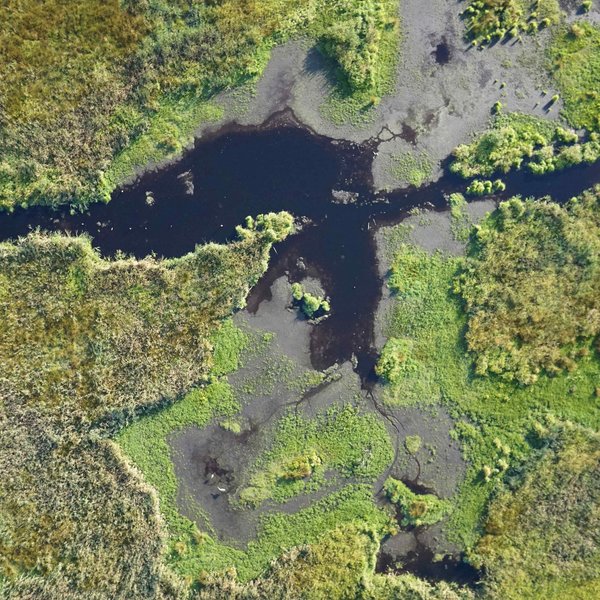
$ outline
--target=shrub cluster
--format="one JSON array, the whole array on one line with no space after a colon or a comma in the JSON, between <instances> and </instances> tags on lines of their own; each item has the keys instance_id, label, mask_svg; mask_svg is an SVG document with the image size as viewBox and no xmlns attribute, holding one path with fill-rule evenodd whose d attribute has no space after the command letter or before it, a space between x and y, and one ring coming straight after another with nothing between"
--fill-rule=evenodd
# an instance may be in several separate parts
<instances>
[{"instance_id":1,"label":"shrub cluster","mask_svg":"<svg viewBox=\"0 0 600 600\"><path fill-rule=\"evenodd\" d=\"M317 318L323 316L328 313L331 309L329 301L325 298L318 296L316 296L304 290L301 284L296 282L292 284L292 298L294 302L306 316L309 319Z\"/></svg>"},{"instance_id":2,"label":"shrub cluster","mask_svg":"<svg viewBox=\"0 0 600 600\"><path fill-rule=\"evenodd\" d=\"M447 515L450 509L450 505L447 501L441 500L436 496L431 494L417 494L413 492L402 482L390 476L384 484L384 489L387 496L392 503L396 505L402 512L401 524L406 527L409 526L421 526L432 525L438 522Z\"/></svg>"},{"instance_id":3,"label":"shrub cluster","mask_svg":"<svg viewBox=\"0 0 600 600\"><path fill-rule=\"evenodd\" d=\"M541 29L559 22L560 18L560 7L557 0L471 0L462 14L467 23L467 36L473 45L485 45L506 37L516 38L522 33L534 33Z\"/></svg>"},{"instance_id":4,"label":"shrub cluster","mask_svg":"<svg viewBox=\"0 0 600 600\"><path fill-rule=\"evenodd\" d=\"M583 163L590 164L600 159L600 134L592 132L585 141L581 141L576 132L536 117L518 113L495 116L490 128L478 137L470 144L458 146L454 151L450 170L464 178L479 177L488 177L496 173L507 173L512 170L524 168L533 173L540 175Z\"/></svg>"},{"instance_id":5,"label":"shrub cluster","mask_svg":"<svg viewBox=\"0 0 600 600\"><path fill-rule=\"evenodd\" d=\"M465 301L468 318L467 343L475 358L478 374L493 373L527 384L535 382L541 370L551 374L575 369L577 357L587 354L589 344L600 331L600 188L586 193L563 207L551 202L523 201L516 198L504 203L477 227L469 258L456 286Z\"/></svg>"},{"instance_id":6,"label":"shrub cluster","mask_svg":"<svg viewBox=\"0 0 600 600\"><path fill-rule=\"evenodd\" d=\"M0 244L0 469L4 481L0 493L0 580L6 578L18 597L78 598L93 590L97 597L176 598L178 585L161 564L165 535L155 495L107 437L132 418L133 413L159 403L168 403L205 378L213 362L211 336L224 317L243 304L247 292L266 268L271 242L284 236L291 218L285 214L260 217L240 241L224 246L208 244L181 258L170 260L100 259L88 239L35 233L13 243Z\"/></svg>"}]
</instances>

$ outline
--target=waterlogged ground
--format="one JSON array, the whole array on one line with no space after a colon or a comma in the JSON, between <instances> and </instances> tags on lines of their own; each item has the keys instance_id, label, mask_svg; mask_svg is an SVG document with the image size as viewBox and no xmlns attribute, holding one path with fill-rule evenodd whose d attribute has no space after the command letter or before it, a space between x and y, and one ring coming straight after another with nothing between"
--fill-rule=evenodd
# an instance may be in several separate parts
<instances>
[{"instance_id":1,"label":"waterlogged ground","mask_svg":"<svg viewBox=\"0 0 600 600\"><path fill-rule=\"evenodd\" d=\"M456 495L467 471L459 442L451 434L455 421L437 398L424 398L420 406L393 405L373 370L387 336L395 301L385 284L398 238L424 250L458 256L465 252L465 228L481 219L499 200L518 194L565 201L600 181L600 164L574 168L539 178L521 172L505 176L506 192L470 204L458 220L448 212L447 196L465 190L465 182L446 173L446 158L452 149L486 126L493 103L500 100L505 108L556 119L559 109L545 113L542 90L555 93L540 64L545 32L518 45L498 44L481 52L466 47L458 12L445 1L402 0L400 15L405 33L396 89L360 126L335 123L337 115L326 113L331 84L320 55L299 40L275 49L270 64L254 91L223 95L227 121L207 131L179 161L143 175L131 185L115 192L109 205L93 205L86 214L73 214L37 208L0 217L0 239L13 238L34 229L89 234L102 254L181 256L204 242L228 242L246 216L286 209L297 218L298 232L273 250L268 271L251 292L245 309L234 316L234 323L248 338L239 367L227 376L239 412L211 419L203 428L192 426L172 431L165 441L176 482L174 509L214 540L213 557L199 549L207 568L247 564L246 577L259 564L268 565L263 532L269 517L308 518L352 486L367 486L369 506L364 511L381 510L396 518L381 488L388 475L403 481L414 491L449 498ZM403 528L383 541L377 564L378 571L408 571L430 579L474 583L479 574L461 560L462 547L448 538L446 520L429 527ZM312 324L291 305L291 284L301 281L310 292L329 298L332 309L326 319ZM420 439L418 451L409 452L406 439Z\"/></svg>"},{"instance_id":2,"label":"waterlogged ground","mask_svg":"<svg viewBox=\"0 0 600 600\"><path fill-rule=\"evenodd\" d=\"M87 214L55 213L41 209L21 211L0 220L0 239L27 233L32 227L90 234L101 252L108 256L120 251L137 255L180 256L204 241L224 242L235 237L235 227L248 215L287 209L298 218L299 231L274 249L268 271L251 292L246 310L235 317L237 324L253 338L269 340L245 356L242 368L228 377L242 409L232 422L212 421L204 429L188 428L175 432L167 439L177 482L177 510L224 545L242 550L260 533L263 516L281 514L298 515L354 483L370 486L373 504L389 511L380 488L390 474L419 490L450 498L466 472L458 443L449 436L454 423L440 406L397 408L388 406L372 369L385 340L386 309L391 301L384 281L389 262L381 228L405 221L408 240L427 250L458 254L464 250L464 227L482 217L500 198L517 193L540 196L550 193L559 201L568 199L600 179L600 165L572 169L539 179L519 173L505 177L508 189L503 195L470 205L466 221L454 224L447 211L447 195L464 189L464 182L449 176L422 188L406 188L387 193L374 191L371 166L381 141L376 137L362 144L332 140L300 126L288 110L257 127L231 126L203 139L179 163L141 177L135 185L117 192L110 204L93 206ZM294 493L285 493L272 480L262 501L243 504L244 490L256 485L257 474L270 468L266 457L284 418L291 413L311 422L323 417L327 410L350 405L373 420L367 426L383 433L378 454L369 447L359 448L360 456L376 456L360 478L344 472L344 465L318 467L317 485L289 484ZM448 541L443 522L429 528L402 532L384 541L378 568L406 570L434 579L474 581L478 575L460 561L460 548ZM331 314L313 326L290 308L292 282L306 282L331 300ZM422 447L414 457L406 451L406 437L419 435ZM418 208L430 210L406 220ZM357 461L344 449L343 460ZM278 502L267 496L284 494Z\"/></svg>"},{"instance_id":3,"label":"waterlogged ground","mask_svg":"<svg viewBox=\"0 0 600 600\"><path fill-rule=\"evenodd\" d=\"M178 484L177 502L180 512L223 543L243 550L260 533L261 517L273 513L295 514L349 485L368 483L371 488L375 504L393 512L382 491L384 481L391 475L408 483L417 490L448 497L454 493L465 470L458 442L450 438L451 419L440 406L426 411L416 408L397 408L385 406L378 389L365 389L351 362L334 365L322 373L312 369L310 357L310 333L323 324L312 324L291 305L291 286L286 276L277 279L271 287L269 297L259 301L253 296L250 307L236 315L234 322L251 340L242 357L242 366L227 377L242 408L237 415L215 420L204 428L188 427L173 433L168 439ZM268 472L270 463L263 458L274 446L283 419L292 415L313 424L327 414L331 415L322 435L326 455L329 436L338 454L345 457L333 411L349 409L356 411L356 421L346 435L352 437L357 456L366 461L366 475L347 473L348 465L338 468L327 464L322 474L316 471L295 491L286 489L291 483L278 481L272 494L256 505L244 504L244 496L257 474ZM448 543L440 526L429 531L414 530L393 536L384 543L379 568L386 570L403 560L403 569L437 579L473 580L477 573L461 568L456 547ZM413 456L407 452L404 442L410 435L422 438L423 449ZM307 432L288 445L301 455ZM432 564L434 554L447 555L446 561ZM364 438L360 435L362 419L369 419ZM295 458L293 449L287 458Z\"/></svg>"}]
</instances>

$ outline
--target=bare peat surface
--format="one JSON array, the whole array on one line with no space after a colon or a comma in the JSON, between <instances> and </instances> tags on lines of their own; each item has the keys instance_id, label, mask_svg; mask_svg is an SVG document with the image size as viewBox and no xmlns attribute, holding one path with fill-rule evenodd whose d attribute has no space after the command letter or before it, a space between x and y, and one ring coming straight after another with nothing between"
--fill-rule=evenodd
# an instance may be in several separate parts
<instances>
[{"instance_id":1,"label":"bare peat surface","mask_svg":"<svg viewBox=\"0 0 600 600\"><path fill-rule=\"evenodd\" d=\"M311 356L313 367L320 370L356 357L363 382L368 383L376 357L373 342L373 319L381 293L373 235L377 227L401 221L413 207L445 208L445 195L465 189L465 182L451 175L420 189L408 188L386 193L374 193L371 166L379 142L375 140L360 144L322 137L299 125L289 108L257 127L227 126L201 139L180 161L159 170L146 173L133 184L115 192L110 203L92 205L87 213L70 215L68 210L56 211L40 207L0 216L0 240L23 236L31 229L89 234L103 255L108 256L120 251L140 257L152 254L171 258L192 251L197 244L210 241L223 242L233 239L235 227L248 215L285 210L308 221L301 231L276 247L269 270L252 292L248 301L251 309L269 296L271 284L286 272L296 281L310 274L320 279L334 308L330 317L311 332ZM561 202L600 181L600 163L539 177L520 172L506 177L507 191L497 199L515 194L540 197L549 194Z\"/></svg>"}]
</instances>

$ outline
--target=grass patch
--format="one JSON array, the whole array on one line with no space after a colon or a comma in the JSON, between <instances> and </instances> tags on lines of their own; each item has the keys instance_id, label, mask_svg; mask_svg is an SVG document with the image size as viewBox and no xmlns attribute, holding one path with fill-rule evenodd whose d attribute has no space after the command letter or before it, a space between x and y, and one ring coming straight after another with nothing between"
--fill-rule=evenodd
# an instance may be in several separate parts
<instances>
[{"instance_id":1,"label":"grass patch","mask_svg":"<svg viewBox=\"0 0 600 600\"><path fill-rule=\"evenodd\" d=\"M208 424L213 418L232 416L236 414L240 407L234 396L233 391L226 381L216 381L201 388L197 388L191 391L173 405L140 419L125 429L117 436L116 440L126 454L143 474L145 480L159 492L160 509L167 522L172 535L176 536L182 532L193 531L195 527L189 520L179 514L176 504L177 482L167 440L169 435L185 427L194 426L201 428Z\"/></svg>"},{"instance_id":2,"label":"grass patch","mask_svg":"<svg viewBox=\"0 0 600 600\"><path fill-rule=\"evenodd\" d=\"M263 72L274 46L292 38L308 37L332 60L336 91L333 112L344 119L363 112L367 99L381 96L392 88L398 34L395 0L290 0L198 2L76 0L67 4L58 0L25 0L0 6L0 21L7 24L0 33L0 102L4 109L0 127L0 207L9 210L21 205L68 203L83 209L93 201L109 199L111 191L146 165L176 156L202 122L219 118L223 111L209 103L219 92L248 84Z\"/></svg>"},{"instance_id":3,"label":"grass patch","mask_svg":"<svg viewBox=\"0 0 600 600\"><path fill-rule=\"evenodd\" d=\"M481 377L474 373L463 335L468 321L460 299L453 292L455 279L465 265L465 259L427 253L402 242L402 236L397 236L399 241L391 267L389 285L396 297L396 303L387 327L388 339L402 339L410 365L397 380L388 382L384 389L384 402L394 405L443 403L456 421L452 435L462 443L464 455L469 464L466 478L452 502L453 508L448 525L449 536L467 547L473 547L483 531L484 516L489 498L501 483L508 468L523 461L533 451L527 437L533 426L533 420L551 412L559 417L596 429L600 426L596 397L597 382L600 376L600 365L593 353L581 358L575 371L552 377L542 373L535 384L528 387L493 376Z\"/></svg>"},{"instance_id":4,"label":"grass patch","mask_svg":"<svg viewBox=\"0 0 600 600\"><path fill-rule=\"evenodd\" d=\"M392 157L391 174L399 181L404 182L415 187L420 187L432 176L433 170L433 164L431 159L427 153L421 153L409 152L401 155Z\"/></svg>"},{"instance_id":5,"label":"grass patch","mask_svg":"<svg viewBox=\"0 0 600 600\"><path fill-rule=\"evenodd\" d=\"M417 494L413 492L402 482L391 477L386 480L384 485L384 489L387 496L392 503L398 507L402 514L401 523L404 527L412 526L416 527L432 525L438 522L446 516L450 509L450 503L446 500L441 500L434 495L430 494Z\"/></svg>"},{"instance_id":6,"label":"grass patch","mask_svg":"<svg viewBox=\"0 0 600 600\"><path fill-rule=\"evenodd\" d=\"M561 12L558 0L471 0L462 14L466 21L466 37L474 46L481 45L488 45L493 42L507 38L518 38L523 33L533 34L539 30L557 23L561 21Z\"/></svg>"},{"instance_id":7,"label":"grass patch","mask_svg":"<svg viewBox=\"0 0 600 600\"><path fill-rule=\"evenodd\" d=\"M20 597L43 597L49 588L63 599L87 594L92 590L104 597L158 597L180 593L180 582L165 572L162 560L166 533L154 491L139 477L116 444L105 438L120 430L136 412L161 403L165 407L193 386L206 380L212 367L217 374L235 366L236 348L245 341L227 325L216 335L221 321L243 303L248 290L266 268L272 241L283 239L292 226L291 216L282 213L257 219L241 231L242 239L227 246L209 244L175 260L100 259L87 238L34 234L13 243L0 243L0 423L0 469L5 477L0 497L0 579ZM217 379L207 388L189 393L183 402L165 409L163 419L173 424L187 420L203 421L213 409L230 412L233 408L227 385ZM167 470L160 463L151 465L158 485L174 485ZM140 454L165 450L148 439L138 440ZM158 416L148 417L155 428ZM213 359L213 344L220 348Z\"/></svg>"},{"instance_id":8,"label":"grass patch","mask_svg":"<svg viewBox=\"0 0 600 600\"><path fill-rule=\"evenodd\" d=\"M345 478L354 478L367 482L373 482L392 461L394 453L389 436L382 421L374 415L364 414L350 405L332 408L312 419L307 419L300 414L290 413L277 424L270 449L254 465L247 484L240 492L240 503L255 506L269 499L282 502L299 494L315 491L325 484L325 475L333 470Z\"/></svg>"},{"instance_id":9,"label":"grass patch","mask_svg":"<svg viewBox=\"0 0 600 600\"><path fill-rule=\"evenodd\" d=\"M564 107L563 112L566 118L574 127L585 128L591 131L600 131L600 27L585 21L577 21L568 28L561 29L554 38L548 52L551 72L556 81L564 99Z\"/></svg>"},{"instance_id":10,"label":"grass patch","mask_svg":"<svg viewBox=\"0 0 600 600\"><path fill-rule=\"evenodd\" d=\"M321 537L314 543L296 548L285 554L271 565L263 577L244 584L237 583L225 574L209 575L204 578L199 597L203 600L213 600L217 598L304 598L308 600L360 598L366 600L380 600L392 598L413 598L417 600L454 600L472 598L472 594L444 583L430 584L411 575L375 575L374 571L379 543L379 532L357 521L337 528Z\"/></svg>"},{"instance_id":11,"label":"grass patch","mask_svg":"<svg viewBox=\"0 0 600 600\"><path fill-rule=\"evenodd\" d=\"M450 208L451 230L453 237L458 241L466 242L469 238L472 226L472 221L466 210L467 206L467 202L464 196L459 193L452 193L448 200Z\"/></svg>"},{"instance_id":12,"label":"grass patch","mask_svg":"<svg viewBox=\"0 0 600 600\"><path fill-rule=\"evenodd\" d=\"M491 503L484 534L470 560L486 568L485 592L487 597L514 600L540 598L558 599L563 598L594 599L600 591L600 579L597 566L600 560L600 516L597 509L600 499L600 435L572 424L552 423L538 426L536 440L539 446L520 473L511 474L508 485L501 490Z\"/></svg>"},{"instance_id":13,"label":"grass patch","mask_svg":"<svg viewBox=\"0 0 600 600\"><path fill-rule=\"evenodd\" d=\"M555 123L532 116L519 113L499 114L492 120L490 128L475 139L472 143L458 146L454 151L450 170L465 178L478 177L488 177L496 173L507 173L514 169L525 169L532 173L540 175L583 163L591 164L600 158L600 137L594 132L584 141L580 140L578 134Z\"/></svg>"},{"instance_id":14,"label":"grass patch","mask_svg":"<svg viewBox=\"0 0 600 600\"><path fill-rule=\"evenodd\" d=\"M175 571L195 579L202 570L209 572L222 572L233 567L242 582L255 578L266 569L272 560L295 546L312 543L321 538L324 532L333 530L343 524L361 522L374 529L379 539L393 528L390 516L375 505L370 485L348 485L341 490L333 493L305 509L293 514L272 512L263 517L257 538L248 544L247 550L243 551L223 544L209 537L205 537L197 544L194 537L188 537L181 551L172 563Z\"/></svg>"}]
</instances>

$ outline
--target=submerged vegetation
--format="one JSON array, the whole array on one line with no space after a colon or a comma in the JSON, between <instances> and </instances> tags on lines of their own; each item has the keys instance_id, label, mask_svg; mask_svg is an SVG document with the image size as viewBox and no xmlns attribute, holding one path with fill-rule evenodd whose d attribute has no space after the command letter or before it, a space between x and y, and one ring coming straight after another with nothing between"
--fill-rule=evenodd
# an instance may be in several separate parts
<instances>
[{"instance_id":1,"label":"submerged vegetation","mask_svg":"<svg viewBox=\"0 0 600 600\"><path fill-rule=\"evenodd\" d=\"M425 153L409 153L393 156L391 170L394 177L400 181L405 182L412 186L419 187L425 183L432 175L433 171L433 165L430 157Z\"/></svg>"},{"instance_id":2,"label":"submerged vegetation","mask_svg":"<svg viewBox=\"0 0 600 600\"><path fill-rule=\"evenodd\" d=\"M0 166L0 207L10 210L19 205L71 203L81 208L98 199L108 200L113 189L149 163L177 154L191 139L200 122L220 117L221 109L208 103L218 92L239 85L259 75L267 64L271 47L295 36L309 36L335 64L341 86L337 92L355 112L390 90L398 40L397 3L389 0L319 0L282 2L278 0L206 2L179 2L124 0L79 0L72 2L26 0L4 3L0 9L0 21L11 24L0 31Z\"/></svg>"}]
</instances>

